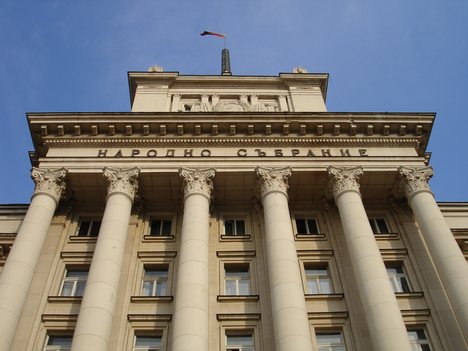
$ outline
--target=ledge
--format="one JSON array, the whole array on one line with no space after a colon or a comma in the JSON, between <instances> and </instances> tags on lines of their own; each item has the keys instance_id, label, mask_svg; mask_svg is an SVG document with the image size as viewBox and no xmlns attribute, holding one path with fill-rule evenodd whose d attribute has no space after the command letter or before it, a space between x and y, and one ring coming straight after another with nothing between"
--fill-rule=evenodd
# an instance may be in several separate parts
<instances>
[{"instance_id":1,"label":"ledge","mask_svg":"<svg viewBox=\"0 0 468 351\"><path fill-rule=\"evenodd\" d=\"M258 301L259 299L259 295L218 295L217 297L217 301L220 302L227 302L248 301Z\"/></svg>"},{"instance_id":2,"label":"ledge","mask_svg":"<svg viewBox=\"0 0 468 351\"><path fill-rule=\"evenodd\" d=\"M308 300L340 300L344 299L344 294L342 293L336 293L332 294L305 294L305 299Z\"/></svg>"},{"instance_id":3,"label":"ledge","mask_svg":"<svg viewBox=\"0 0 468 351\"><path fill-rule=\"evenodd\" d=\"M312 241L318 241L323 240L323 241L327 240L325 233L311 234L302 234L297 233L295 236L296 240L301 241L309 240Z\"/></svg>"},{"instance_id":4,"label":"ledge","mask_svg":"<svg viewBox=\"0 0 468 351\"><path fill-rule=\"evenodd\" d=\"M167 322L171 321L172 317L172 315L168 314L149 314L151 315L143 314L128 314L126 319L130 322L136 322L143 321L147 322L148 321L163 322Z\"/></svg>"},{"instance_id":5,"label":"ledge","mask_svg":"<svg viewBox=\"0 0 468 351\"><path fill-rule=\"evenodd\" d=\"M422 292L395 292L396 299L403 298L401 299L406 298L410 299L415 298L419 298L424 297L424 293Z\"/></svg>"},{"instance_id":6,"label":"ledge","mask_svg":"<svg viewBox=\"0 0 468 351\"><path fill-rule=\"evenodd\" d=\"M42 314L41 317L42 322L62 322L77 321L78 315L76 314Z\"/></svg>"},{"instance_id":7,"label":"ledge","mask_svg":"<svg viewBox=\"0 0 468 351\"><path fill-rule=\"evenodd\" d=\"M162 236L148 235L144 235L143 237L143 241L146 242L160 242L175 241L175 236L173 235Z\"/></svg>"},{"instance_id":8,"label":"ledge","mask_svg":"<svg viewBox=\"0 0 468 351\"><path fill-rule=\"evenodd\" d=\"M244 250L240 251L216 251L217 258L218 257L255 257L256 255L256 251L252 250Z\"/></svg>"},{"instance_id":9,"label":"ledge","mask_svg":"<svg viewBox=\"0 0 468 351\"><path fill-rule=\"evenodd\" d=\"M86 236L82 236L73 235L69 236L69 242L80 243L96 243L97 241L97 235L96 237Z\"/></svg>"},{"instance_id":10,"label":"ledge","mask_svg":"<svg viewBox=\"0 0 468 351\"><path fill-rule=\"evenodd\" d=\"M217 314L216 316L218 321L236 321L255 320L259 320L261 316L260 313L251 313L239 314L235 313L237 314Z\"/></svg>"},{"instance_id":11,"label":"ledge","mask_svg":"<svg viewBox=\"0 0 468 351\"><path fill-rule=\"evenodd\" d=\"M220 237L221 241L250 241L252 240L252 236L249 234L245 235L221 235Z\"/></svg>"},{"instance_id":12,"label":"ledge","mask_svg":"<svg viewBox=\"0 0 468 351\"><path fill-rule=\"evenodd\" d=\"M167 295L169 296L131 296L131 302L141 303L150 302L161 302L168 303L173 301L173 296Z\"/></svg>"},{"instance_id":13,"label":"ledge","mask_svg":"<svg viewBox=\"0 0 468 351\"><path fill-rule=\"evenodd\" d=\"M137 253L137 257L140 258L173 258L177 256L177 251L138 251Z\"/></svg>"},{"instance_id":14,"label":"ledge","mask_svg":"<svg viewBox=\"0 0 468 351\"><path fill-rule=\"evenodd\" d=\"M391 240L399 240L399 233L394 233L378 234L374 233L374 237L376 241Z\"/></svg>"},{"instance_id":15,"label":"ledge","mask_svg":"<svg viewBox=\"0 0 468 351\"><path fill-rule=\"evenodd\" d=\"M48 296L47 300L48 302L65 303L81 303L82 299L82 296Z\"/></svg>"}]
</instances>

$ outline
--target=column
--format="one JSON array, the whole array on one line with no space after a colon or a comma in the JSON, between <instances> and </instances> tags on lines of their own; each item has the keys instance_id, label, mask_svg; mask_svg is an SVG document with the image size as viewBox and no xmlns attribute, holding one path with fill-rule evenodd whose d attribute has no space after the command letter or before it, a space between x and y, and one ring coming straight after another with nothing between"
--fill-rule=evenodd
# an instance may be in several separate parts
<instances>
[{"instance_id":1,"label":"column","mask_svg":"<svg viewBox=\"0 0 468 351\"><path fill-rule=\"evenodd\" d=\"M115 304L120 290L119 283L129 222L133 200L138 187L139 168L123 169L104 168L104 176L109 183L105 210L93 257L72 343L72 351L104 351L108 349L108 344L111 332Z\"/></svg>"},{"instance_id":2,"label":"column","mask_svg":"<svg viewBox=\"0 0 468 351\"><path fill-rule=\"evenodd\" d=\"M33 168L31 174L35 184L35 188L30 205L15 240L0 277L0 351L9 351L22 312L39 258L44 243L57 205L65 190L65 179L67 172L64 168L56 170Z\"/></svg>"},{"instance_id":3,"label":"column","mask_svg":"<svg viewBox=\"0 0 468 351\"><path fill-rule=\"evenodd\" d=\"M375 351L410 351L411 349L405 325L396 298L389 281L385 266L371 228L360 194L359 178L363 172L361 167L349 168L341 168L329 167L328 172L330 179L330 184L340 216L351 263L358 288L373 346Z\"/></svg>"},{"instance_id":4,"label":"column","mask_svg":"<svg viewBox=\"0 0 468 351\"><path fill-rule=\"evenodd\" d=\"M402 188L419 226L423 237L445 290L461 330L466 341L468 342L468 268L467 263L431 192L427 181L432 177L433 172L431 167L412 168L404 167L400 167L399 172Z\"/></svg>"},{"instance_id":5,"label":"column","mask_svg":"<svg viewBox=\"0 0 468 351\"><path fill-rule=\"evenodd\" d=\"M182 168L179 173L183 180L184 192L184 210L178 262L177 277L175 287L175 295L173 319L172 346L172 351L208 351L208 319L209 297L209 208L211 192L213 187L212 179L215 174L215 169L194 169Z\"/></svg>"},{"instance_id":6,"label":"column","mask_svg":"<svg viewBox=\"0 0 468 351\"><path fill-rule=\"evenodd\" d=\"M304 292L292 228L287 196L288 180L291 174L291 167L273 169L269 168L257 167L256 171L259 182L264 213L266 253L267 259L271 301L273 327L276 351L312 351L312 346L309 322L305 303Z\"/></svg>"}]
</instances>

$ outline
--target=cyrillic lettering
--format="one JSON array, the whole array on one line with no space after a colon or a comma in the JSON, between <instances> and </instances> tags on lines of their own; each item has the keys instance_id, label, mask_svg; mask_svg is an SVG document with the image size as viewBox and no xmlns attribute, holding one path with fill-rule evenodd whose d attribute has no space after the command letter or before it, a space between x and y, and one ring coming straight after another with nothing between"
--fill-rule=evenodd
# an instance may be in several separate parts
<instances>
[{"instance_id":1,"label":"cyrillic lettering","mask_svg":"<svg viewBox=\"0 0 468 351\"><path fill-rule=\"evenodd\" d=\"M122 151L120 150L113 156L116 158L124 157L122 155Z\"/></svg>"},{"instance_id":2,"label":"cyrillic lettering","mask_svg":"<svg viewBox=\"0 0 468 351\"><path fill-rule=\"evenodd\" d=\"M107 155L108 150L107 149L103 150L100 149L98 152L97 158L98 157L106 157Z\"/></svg>"},{"instance_id":3,"label":"cyrillic lettering","mask_svg":"<svg viewBox=\"0 0 468 351\"><path fill-rule=\"evenodd\" d=\"M262 151L260 150L262 149L255 149L255 150L258 154L259 157L265 157L266 155L266 153Z\"/></svg>"},{"instance_id":4,"label":"cyrillic lettering","mask_svg":"<svg viewBox=\"0 0 468 351\"><path fill-rule=\"evenodd\" d=\"M292 149L291 152L292 152L292 156L297 156L300 152L300 150L298 149Z\"/></svg>"},{"instance_id":5,"label":"cyrillic lettering","mask_svg":"<svg viewBox=\"0 0 468 351\"><path fill-rule=\"evenodd\" d=\"M330 158L331 154L330 149L321 149L322 155L325 156L329 156Z\"/></svg>"},{"instance_id":6,"label":"cyrillic lettering","mask_svg":"<svg viewBox=\"0 0 468 351\"><path fill-rule=\"evenodd\" d=\"M168 149L166 153L165 157L174 157L175 153L175 149Z\"/></svg>"},{"instance_id":7,"label":"cyrillic lettering","mask_svg":"<svg viewBox=\"0 0 468 351\"><path fill-rule=\"evenodd\" d=\"M193 157L193 149L185 149L184 152L184 157Z\"/></svg>"},{"instance_id":8,"label":"cyrillic lettering","mask_svg":"<svg viewBox=\"0 0 468 351\"><path fill-rule=\"evenodd\" d=\"M237 152L237 156L243 157L247 156L247 150L245 149L239 149Z\"/></svg>"},{"instance_id":9,"label":"cyrillic lettering","mask_svg":"<svg viewBox=\"0 0 468 351\"><path fill-rule=\"evenodd\" d=\"M131 156L132 157L134 157L140 154L140 150L136 149L132 149Z\"/></svg>"},{"instance_id":10,"label":"cyrillic lettering","mask_svg":"<svg viewBox=\"0 0 468 351\"><path fill-rule=\"evenodd\" d=\"M146 156L149 157L156 157L157 155L157 151L154 149L150 149L149 151L148 149Z\"/></svg>"},{"instance_id":11,"label":"cyrillic lettering","mask_svg":"<svg viewBox=\"0 0 468 351\"><path fill-rule=\"evenodd\" d=\"M351 156L349 149L340 149L341 156Z\"/></svg>"},{"instance_id":12,"label":"cyrillic lettering","mask_svg":"<svg viewBox=\"0 0 468 351\"><path fill-rule=\"evenodd\" d=\"M210 157L211 155L211 151L208 149L203 149L201 152L201 156L204 157Z\"/></svg>"},{"instance_id":13,"label":"cyrillic lettering","mask_svg":"<svg viewBox=\"0 0 468 351\"><path fill-rule=\"evenodd\" d=\"M368 156L367 151L367 149L360 149L358 150L360 155L361 156Z\"/></svg>"},{"instance_id":14,"label":"cyrillic lettering","mask_svg":"<svg viewBox=\"0 0 468 351\"><path fill-rule=\"evenodd\" d=\"M276 157L282 157L283 155L282 149L275 149L274 152Z\"/></svg>"},{"instance_id":15,"label":"cyrillic lettering","mask_svg":"<svg viewBox=\"0 0 468 351\"><path fill-rule=\"evenodd\" d=\"M309 148L307 155L309 157L315 157L316 156L312 150L310 149Z\"/></svg>"}]
</instances>

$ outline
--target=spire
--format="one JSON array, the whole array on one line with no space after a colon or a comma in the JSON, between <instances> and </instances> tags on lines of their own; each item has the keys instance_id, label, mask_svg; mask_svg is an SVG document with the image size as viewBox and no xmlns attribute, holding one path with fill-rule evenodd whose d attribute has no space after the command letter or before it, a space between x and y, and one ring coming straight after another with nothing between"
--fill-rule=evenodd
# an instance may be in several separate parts
<instances>
[{"instance_id":1,"label":"spire","mask_svg":"<svg viewBox=\"0 0 468 351\"><path fill-rule=\"evenodd\" d=\"M225 47L222 51L222 70L221 74L224 75L232 75L231 71L230 62L229 50L226 48Z\"/></svg>"}]
</instances>

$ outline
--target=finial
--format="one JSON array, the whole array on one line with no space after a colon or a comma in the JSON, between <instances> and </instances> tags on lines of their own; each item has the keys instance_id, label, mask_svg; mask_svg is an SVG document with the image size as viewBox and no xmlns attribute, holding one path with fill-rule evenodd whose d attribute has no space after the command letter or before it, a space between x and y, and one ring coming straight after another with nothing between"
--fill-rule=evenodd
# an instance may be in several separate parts
<instances>
[{"instance_id":1,"label":"finial","mask_svg":"<svg viewBox=\"0 0 468 351\"><path fill-rule=\"evenodd\" d=\"M308 73L308 71L304 68L299 66L294 68L293 69L293 73L296 74L304 73Z\"/></svg>"},{"instance_id":2,"label":"finial","mask_svg":"<svg viewBox=\"0 0 468 351\"><path fill-rule=\"evenodd\" d=\"M148 68L148 72L163 72L163 67L162 67L158 65L153 65Z\"/></svg>"}]
</instances>

